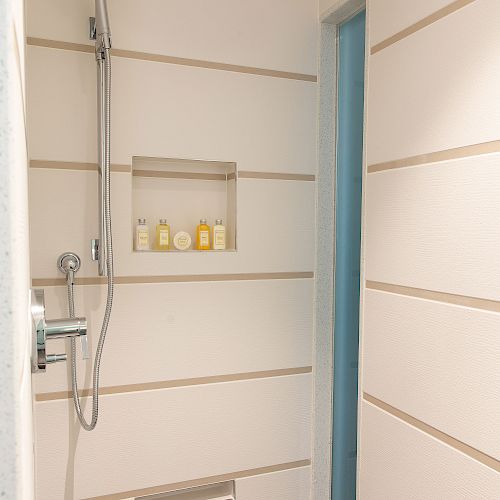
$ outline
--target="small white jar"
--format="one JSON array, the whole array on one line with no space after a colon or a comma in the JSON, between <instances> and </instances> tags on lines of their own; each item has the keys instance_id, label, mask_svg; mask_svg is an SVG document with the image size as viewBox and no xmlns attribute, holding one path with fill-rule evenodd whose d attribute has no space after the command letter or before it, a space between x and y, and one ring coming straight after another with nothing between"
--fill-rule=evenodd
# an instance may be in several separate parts
<instances>
[{"instance_id":1,"label":"small white jar","mask_svg":"<svg viewBox=\"0 0 500 500\"><path fill-rule=\"evenodd\" d=\"M173 241L173 243L176 249L182 251L188 250L191 247L192 241L190 234L184 231L180 231L175 234Z\"/></svg>"}]
</instances>

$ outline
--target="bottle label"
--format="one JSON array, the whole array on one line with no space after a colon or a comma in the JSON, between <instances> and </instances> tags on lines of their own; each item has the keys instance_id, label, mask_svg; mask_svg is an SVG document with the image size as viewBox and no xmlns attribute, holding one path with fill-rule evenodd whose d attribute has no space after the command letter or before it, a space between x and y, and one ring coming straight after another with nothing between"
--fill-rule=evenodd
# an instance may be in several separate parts
<instances>
[{"instance_id":1,"label":"bottle label","mask_svg":"<svg viewBox=\"0 0 500 500\"><path fill-rule=\"evenodd\" d=\"M168 246L169 244L169 233L168 229L163 229L159 231L159 245L162 246Z\"/></svg>"},{"instance_id":2,"label":"bottle label","mask_svg":"<svg viewBox=\"0 0 500 500\"><path fill-rule=\"evenodd\" d=\"M214 233L214 247L219 248L225 248L225 231L223 230L216 230Z\"/></svg>"},{"instance_id":3,"label":"bottle label","mask_svg":"<svg viewBox=\"0 0 500 500\"><path fill-rule=\"evenodd\" d=\"M203 247L208 247L209 245L209 231L203 230L199 232L199 238L200 246Z\"/></svg>"},{"instance_id":4,"label":"bottle label","mask_svg":"<svg viewBox=\"0 0 500 500\"><path fill-rule=\"evenodd\" d=\"M139 230L138 233L138 245L140 248L147 247L149 244L149 236L148 231L144 230Z\"/></svg>"},{"instance_id":5,"label":"bottle label","mask_svg":"<svg viewBox=\"0 0 500 500\"><path fill-rule=\"evenodd\" d=\"M179 246L183 248L189 246L189 240L187 236L180 236L177 241L178 245Z\"/></svg>"}]
</instances>

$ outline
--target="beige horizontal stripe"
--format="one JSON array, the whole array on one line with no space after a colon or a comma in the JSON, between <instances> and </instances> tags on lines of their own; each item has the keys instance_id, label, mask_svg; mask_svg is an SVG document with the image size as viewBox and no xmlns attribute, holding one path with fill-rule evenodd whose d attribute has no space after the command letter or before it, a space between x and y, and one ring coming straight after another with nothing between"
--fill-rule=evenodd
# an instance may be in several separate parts
<instances>
[{"instance_id":1,"label":"beige horizontal stripe","mask_svg":"<svg viewBox=\"0 0 500 500\"><path fill-rule=\"evenodd\" d=\"M387 170L420 165L431 163L458 159L478 155L500 152L500 140L466 146L440 151L434 152L396 160L369 165L367 169L368 173L373 173Z\"/></svg>"},{"instance_id":2,"label":"beige horizontal stripe","mask_svg":"<svg viewBox=\"0 0 500 500\"><path fill-rule=\"evenodd\" d=\"M366 288L381 291L418 298L436 301L456 305L495 312L500 312L500 302L491 300L453 294L403 286L371 281L366 281Z\"/></svg>"},{"instance_id":3,"label":"beige horizontal stripe","mask_svg":"<svg viewBox=\"0 0 500 500\"><path fill-rule=\"evenodd\" d=\"M191 172L168 171L148 170L137 169L132 171L133 176L138 177L167 178L173 179L208 180L226 181L226 174L220 173L213 173Z\"/></svg>"},{"instance_id":4,"label":"beige horizontal stripe","mask_svg":"<svg viewBox=\"0 0 500 500\"><path fill-rule=\"evenodd\" d=\"M111 54L116 57L179 65L241 73L295 80L311 82L317 82L317 76L313 75L260 68L193 59L150 53L119 49L112 49ZM27 37L27 45L89 53L94 53L95 49L93 45L89 45L38 38Z\"/></svg>"},{"instance_id":5,"label":"beige horizontal stripe","mask_svg":"<svg viewBox=\"0 0 500 500\"><path fill-rule=\"evenodd\" d=\"M364 400L370 403L412 426L429 435L449 446L494 470L500 472L500 461L468 445L412 416L365 392L363 395Z\"/></svg>"},{"instance_id":6,"label":"beige horizontal stripe","mask_svg":"<svg viewBox=\"0 0 500 500\"><path fill-rule=\"evenodd\" d=\"M240 171L238 174L238 178L258 179L279 180L311 181L315 181L315 175L305 174L279 173L268 172L250 171Z\"/></svg>"},{"instance_id":7,"label":"beige horizontal stripe","mask_svg":"<svg viewBox=\"0 0 500 500\"><path fill-rule=\"evenodd\" d=\"M150 177L167 178L190 179L215 180L231 180L236 178L234 171L227 174L221 173L188 172L176 171L155 170L143 169L132 169L131 165L113 164L111 166L112 172L132 172L132 175L138 177ZM80 170L97 171L99 166L95 163L42 160L32 160L30 162L30 168L70 170ZM314 181L316 176L305 174L282 173L247 171L241 171L237 174L239 178L246 178L276 180L285 180ZM187 159L186 162L194 162Z\"/></svg>"},{"instance_id":8,"label":"beige horizontal stripe","mask_svg":"<svg viewBox=\"0 0 500 500\"><path fill-rule=\"evenodd\" d=\"M54 169L71 170L77 170L98 171L98 167L97 163L71 162L56 161L40 160L30 160L30 168ZM112 172L130 172L132 168L128 165L112 164L111 169Z\"/></svg>"},{"instance_id":9,"label":"beige horizontal stripe","mask_svg":"<svg viewBox=\"0 0 500 500\"><path fill-rule=\"evenodd\" d=\"M152 276L118 276L114 278L115 284L135 284L168 283L193 282L222 281L234 281L284 279L301 279L314 278L314 272L277 272L275 273L249 273L225 274L176 275ZM63 278L36 278L32 280L32 286L44 287L45 286L65 286L67 281ZM95 285L104 284L107 282L106 278L100 277L84 277L75 279L76 285Z\"/></svg>"},{"instance_id":10,"label":"beige horizontal stripe","mask_svg":"<svg viewBox=\"0 0 500 500\"><path fill-rule=\"evenodd\" d=\"M120 500L128 498L162 493L166 493L172 491L200 486L221 482L235 480L265 474L311 466L311 461L307 459L298 461L262 467L201 478L174 483L166 484L152 487L126 491L118 493L88 498L83 500Z\"/></svg>"},{"instance_id":11,"label":"beige horizontal stripe","mask_svg":"<svg viewBox=\"0 0 500 500\"><path fill-rule=\"evenodd\" d=\"M449 15L466 6L474 2L476 0L455 0L448 5L442 8L417 22L375 45L371 49L371 55L376 53L411 35Z\"/></svg>"},{"instance_id":12,"label":"beige horizontal stripe","mask_svg":"<svg viewBox=\"0 0 500 500\"><path fill-rule=\"evenodd\" d=\"M211 376L154 382L123 385L116 386L100 387L100 395L117 394L174 388L229 382L251 380L303 374L307 374L312 372L312 366L303 367L271 370ZM51 401L72 398L72 391L58 391L60 392L41 393L36 395L36 401ZM92 389L84 389L79 391L80 397L88 397L92 395Z\"/></svg>"}]
</instances>

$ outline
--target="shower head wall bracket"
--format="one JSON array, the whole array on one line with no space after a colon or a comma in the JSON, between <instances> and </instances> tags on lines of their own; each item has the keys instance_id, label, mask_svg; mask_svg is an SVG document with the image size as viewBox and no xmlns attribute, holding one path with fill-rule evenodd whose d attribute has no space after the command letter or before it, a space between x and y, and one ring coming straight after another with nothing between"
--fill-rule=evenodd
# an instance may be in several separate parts
<instances>
[{"instance_id":1,"label":"shower head wall bracket","mask_svg":"<svg viewBox=\"0 0 500 500\"><path fill-rule=\"evenodd\" d=\"M96 18L94 17L89 17L89 39L95 41L96 39Z\"/></svg>"},{"instance_id":2,"label":"shower head wall bracket","mask_svg":"<svg viewBox=\"0 0 500 500\"><path fill-rule=\"evenodd\" d=\"M67 252L58 257L57 264L58 268L62 273L66 275L67 279L67 283L73 285L74 283L74 275L80 268L81 264L81 260L78 255L72 252Z\"/></svg>"}]
</instances>

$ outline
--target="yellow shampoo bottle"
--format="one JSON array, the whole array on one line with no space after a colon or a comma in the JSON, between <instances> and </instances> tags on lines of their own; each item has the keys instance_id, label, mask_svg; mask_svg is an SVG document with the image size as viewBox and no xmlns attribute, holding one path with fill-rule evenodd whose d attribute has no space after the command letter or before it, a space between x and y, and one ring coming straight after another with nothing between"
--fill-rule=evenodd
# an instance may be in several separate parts
<instances>
[{"instance_id":1,"label":"yellow shampoo bottle","mask_svg":"<svg viewBox=\"0 0 500 500\"><path fill-rule=\"evenodd\" d=\"M200 223L197 227L196 236L196 250L210 250L210 228L207 224L206 219L200 219Z\"/></svg>"},{"instance_id":2,"label":"yellow shampoo bottle","mask_svg":"<svg viewBox=\"0 0 500 500\"><path fill-rule=\"evenodd\" d=\"M167 223L166 219L160 219L156 227L156 249L163 251L169 250L170 246L170 227Z\"/></svg>"}]
</instances>

